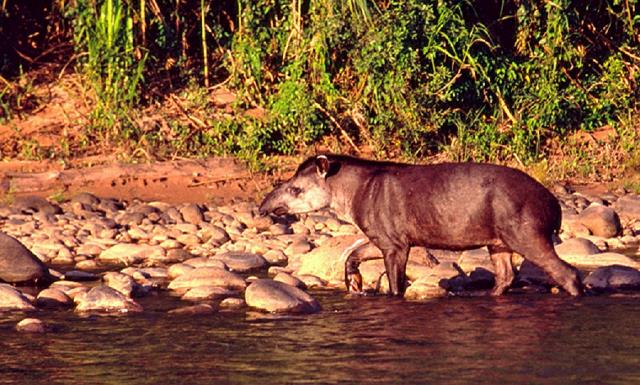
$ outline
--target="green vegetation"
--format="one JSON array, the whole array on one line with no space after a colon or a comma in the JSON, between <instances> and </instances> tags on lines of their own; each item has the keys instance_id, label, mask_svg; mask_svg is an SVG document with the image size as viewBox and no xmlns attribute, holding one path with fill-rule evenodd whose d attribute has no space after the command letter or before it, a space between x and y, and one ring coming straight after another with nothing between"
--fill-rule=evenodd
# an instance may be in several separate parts
<instances>
[{"instance_id":1,"label":"green vegetation","mask_svg":"<svg viewBox=\"0 0 640 385\"><path fill-rule=\"evenodd\" d=\"M42 21L31 24L45 39L55 28L57 40L73 42L73 62L92 100L92 110L85 131L87 141L121 146L157 157L220 154L232 154L256 163L265 155L305 153L313 146L348 152L366 151L380 157L421 158L439 153L456 160L512 161L531 165L542 173L556 166L559 173L594 175L609 167L638 167L637 149L640 143L640 0L605 0L582 2L563 0L443 1L299 0L170 1L166 0L56 0L39 14L16 0L5 0L0 11L0 33L16 39L20 51L34 32L13 23L28 18ZM10 85L25 62L9 48L0 49L1 80ZM181 113L164 115L161 123L141 124L142 110L170 100ZM222 113L209 96L223 86L235 93L235 101ZM0 84L0 101L6 117L17 102L15 89ZM579 140L603 129L614 134L602 144L599 139ZM569 157L559 166L550 165L545 158L554 155Z\"/></svg>"}]
</instances>

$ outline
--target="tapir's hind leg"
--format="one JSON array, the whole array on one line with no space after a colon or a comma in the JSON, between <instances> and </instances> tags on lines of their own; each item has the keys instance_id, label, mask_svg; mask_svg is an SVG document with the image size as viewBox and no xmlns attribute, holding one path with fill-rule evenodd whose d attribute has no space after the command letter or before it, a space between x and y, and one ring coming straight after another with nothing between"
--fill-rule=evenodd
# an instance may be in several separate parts
<instances>
[{"instance_id":1,"label":"tapir's hind leg","mask_svg":"<svg viewBox=\"0 0 640 385\"><path fill-rule=\"evenodd\" d=\"M497 296L502 295L512 284L515 278L515 273L512 264L512 251L506 247L490 246L489 248L490 256L495 268L496 277L495 278L495 285L491 293L492 295Z\"/></svg>"},{"instance_id":2,"label":"tapir's hind leg","mask_svg":"<svg viewBox=\"0 0 640 385\"><path fill-rule=\"evenodd\" d=\"M567 292L573 296L578 296L583 294L583 287L577 269L560 259L556 253L550 238L540 234L536 234L526 238L516 246L512 246L513 250L519 253L542 269L558 284Z\"/></svg>"}]
</instances>

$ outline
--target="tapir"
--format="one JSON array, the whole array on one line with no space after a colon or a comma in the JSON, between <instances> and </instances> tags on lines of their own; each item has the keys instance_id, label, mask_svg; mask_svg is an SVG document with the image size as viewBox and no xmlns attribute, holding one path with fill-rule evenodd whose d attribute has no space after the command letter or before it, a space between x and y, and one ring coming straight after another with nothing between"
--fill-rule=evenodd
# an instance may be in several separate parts
<instances>
[{"instance_id":1,"label":"tapir","mask_svg":"<svg viewBox=\"0 0 640 385\"><path fill-rule=\"evenodd\" d=\"M500 296L512 285L515 276L512 260L512 252L518 253L542 269L569 294L577 296L584 292L577 270L559 258L554 249L552 238L559 230L561 222L561 210L558 200L541 184L524 172L500 165L467 162L420 165L368 160L343 155L327 154L310 157L303 162L292 177L267 194L259 208L260 213L280 215L307 213L329 207L340 218L356 225L371 242L362 247L375 247L380 250L383 257L391 295L402 296L406 287L406 267L410 247L456 250L463 250L487 246L496 272L495 285L491 294Z\"/></svg>"}]
</instances>

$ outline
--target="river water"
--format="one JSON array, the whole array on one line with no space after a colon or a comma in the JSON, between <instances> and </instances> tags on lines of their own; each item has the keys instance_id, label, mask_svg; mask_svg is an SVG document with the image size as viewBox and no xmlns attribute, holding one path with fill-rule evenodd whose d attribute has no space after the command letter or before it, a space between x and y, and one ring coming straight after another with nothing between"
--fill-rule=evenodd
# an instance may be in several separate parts
<instances>
[{"instance_id":1,"label":"river water","mask_svg":"<svg viewBox=\"0 0 640 385\"><path fill-rule=\"evenodd\" d=\"M564 295L513 294L500 297L447 298L425 302L412 302L384 297L347 297L340 291L315 291L314 295L322 302L323 310L315 315L279 317L244 310L222 311L211 315L168 315L167 310L178 306L178 300L169 297L141 299L146 312L134 315L82 317L70 311L48 311L40 315L52 329L49 333L33 335L15 332L15 323L25 315L0 315L0 384L401 384L640 384L640 298L632 296L600 296L575 299Z\"/></svg>"}]
</instances>

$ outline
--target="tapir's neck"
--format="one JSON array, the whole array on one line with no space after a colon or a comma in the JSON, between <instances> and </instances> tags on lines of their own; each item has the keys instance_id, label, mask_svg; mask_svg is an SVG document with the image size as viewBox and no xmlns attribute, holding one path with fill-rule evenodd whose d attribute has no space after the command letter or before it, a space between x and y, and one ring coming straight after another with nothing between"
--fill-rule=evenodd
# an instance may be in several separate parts
<instances>
[{"instance_id":1,"label":"tapir's neck","mask_svg":"<svg viewBox=\"0 0 640 385\"><path fill-rule=\"evenodd\" d=\"M336 214L339 218L348 222L354 223L353 204L355 196L364 181L367 170L357 166L345 165L341 169L337 174L327 179L327 183L331 191L331 200L330 207Z\"/></svg>"}]
</instances>

